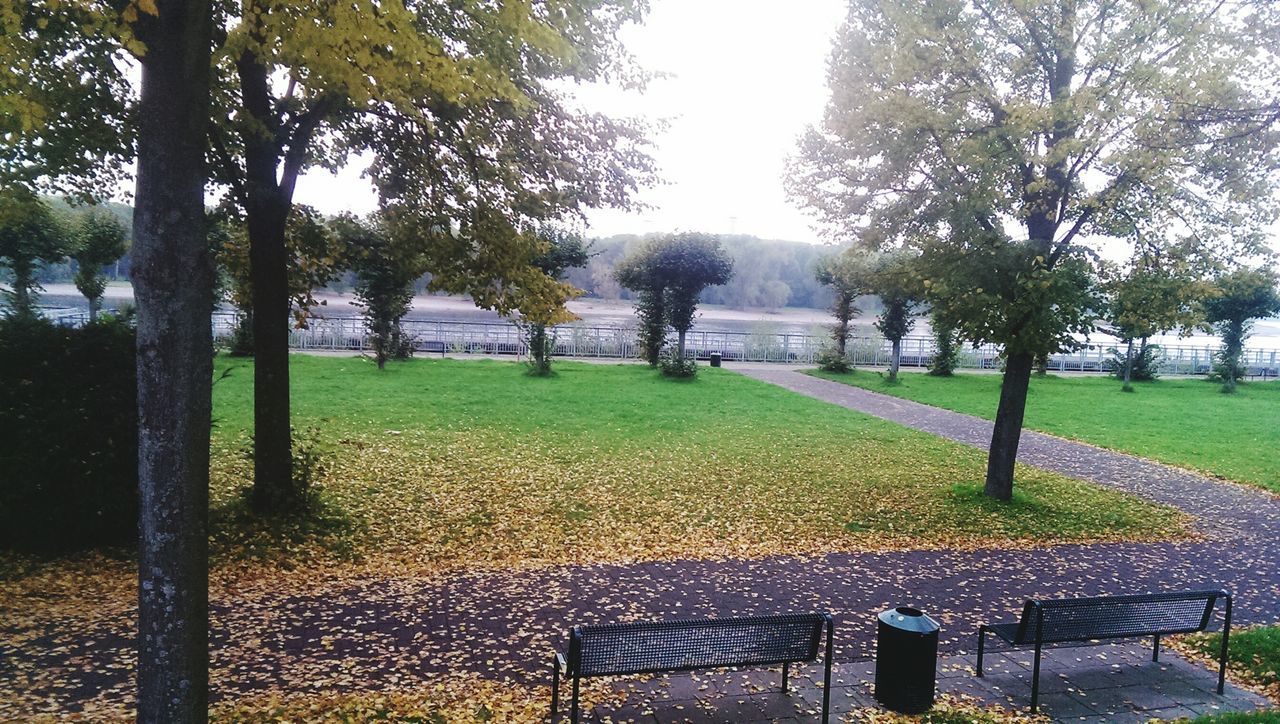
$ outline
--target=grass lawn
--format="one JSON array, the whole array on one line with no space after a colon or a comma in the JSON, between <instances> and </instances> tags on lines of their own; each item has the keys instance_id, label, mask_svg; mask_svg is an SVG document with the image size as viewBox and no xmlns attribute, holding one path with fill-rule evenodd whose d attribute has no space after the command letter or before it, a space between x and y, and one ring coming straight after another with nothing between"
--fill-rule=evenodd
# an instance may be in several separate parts
<instances>
[{"instance_id":1,"label":"grass lawn","mask_svg":"<svg viewBox=\"0 0 1280 724\"><path fill-rule=\"evenodd\" d=\"M1171 539L1188 535L1188 518L1169 508L1043 471L1026 468L1013 505L994 504L980 494L985 459L980 451L818 401L723 370L703 369L694 382L668 381L643 366L558 363L554 378L530 378L519 364L490 361L414 360L379 370L365 358L291 356L294 425L325 462L317 511L297 523L269 525L247 514L242 497L252 472L245 452L252 424L252 360L217 358L212 451L210 597L222 625L239 624L230 639L217 645L210 675L214 690L233 691L258 666L279 664L282 678L262 692L243 692L218 703L214 718L225 721L307 720L329 711L333 720L391 719L533 721L545 716L546 689L460 671L365 683L376 691L314 691L318 681L346 681L346 669L317 675L305 653L285 656L260 642L278 634L285 598L357 590L394 597L399 581L464 569L498 582L509 569L540 564L754 556L930 546L1027 545L1074 541ZM16 561L0 556L0 612L9 631L0 645L27 652L75 650L86 631L125 652L135 616L136 567L126 556L89 555L49 561ZM0 716L84 703L88 719L128 719L129 680L121 679L87 703L76 661L32 668L0 687ZM514 652L549 648L552 632L536 627L504 641ZM339 631L340 637L374 647L386 645L381 632ZM954 713L937 721L982 721L978 714ZM306 645L331 646L320 633ZM471 626L463 637L489 634ZM355 656L353 667L374 660Z\"/></svg>"},{"instance_id":2,"label":"grass lawn","mask_svg":"<svg viewBox=\"0 0 1280 724\"><path fill-rule=\"evenodd\" d=\"M1264 626L1231 631L1229 644L1229 678L1238 680L1264 693L1273 700L1280 699L1280 626ZM1175 644L1182 652L1211 663L1215 671L1221 644L1221 635L1217 633L1191 635ZM1248 714L1225 714L1197 719L1196 722L1213 722L1220 724L1280 722L1280 711L1273 710Z\"/></svg>"},{"instance_id":3,"label":"grass lawn","mask_svg":"<svg viewBox=\"0 0 1280 724\"><path fill-rule=\"evenodd\" d=\"M1039 470L1025 469L1019 496L1011 506L995 505L980 494L985 458L976 450L817 401L722 370L704 369L695 382L669 382L643 366L558 363L554 378L529 378L518 364L490 361L414 360L379 371L367 359L293 355L291 362L295 427L318 429L320 445L332 463L321 484L330 516L308 530L297 530L288 551L321 549L339 555L376 551L381 557L428 569L466 565L617 561L936 546L1158 538L1181 532L1186 519L1173 510ZM271 557L281 552L272 534L244 522L237 492L249 483L249 465L242 454L251 428L251 361L221 357L216 366L227 373L215 386L214 476L215 554L240 558Z\"/></svg>"},{"instance_id":4,"label":"grass lawn","mask_svg":"<svg viewBox=\"0 0 1280 724\"><path fill-rule=\"evenodd\" d=\"M1033 429L1267 488L1280 492L1280 457L1273 453L1280 445L1280 383L1244 383L1235 395L1222 394L1218 384L1198 379L1170 379L1135 384L1136 393L1122 393L1119 382L1104 377L1062 376L1032 377L1028 397L1025 426ZM875 391L993 420L997 406L1002 376L994 374L961 374L947 379L920 373L900 373L898 384L890 384L877 372L859 371L845 375L814 371L814 375Z\"/></svg>"}]
</instances>

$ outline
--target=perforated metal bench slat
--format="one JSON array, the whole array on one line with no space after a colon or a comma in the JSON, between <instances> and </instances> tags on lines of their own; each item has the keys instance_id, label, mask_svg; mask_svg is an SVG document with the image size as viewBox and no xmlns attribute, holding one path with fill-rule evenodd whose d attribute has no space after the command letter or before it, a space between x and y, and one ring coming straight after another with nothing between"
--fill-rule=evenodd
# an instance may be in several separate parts
<instances>
[{"instance_id":1,"label":"perforated metal bench slat","mask_svg":"<svg viewBox=\"0 0 1280 724\"><path fill-rule=\"evenodd\" d=\"M1065 601L1043 606L1043 616L1041 640L1046 643L1073 641L1084 639L1109 638L1185 633L1199 630L1206 615L1206 608L1212 604L1216 597L1207 596L1180 600L1103 602L1092 602L1087 605L1068 605ZM1026 641L1034 641L1033 623L1026 628Z\"/></svg>"},{"instance_id":2,"label":"perforated metal bench slat","mask_svg":"<svg viewBox=\"0 0 1280 724\"><path fill-rule=\"evenodd\" d=\"M819 614L718 620L680 621L651 624L626 624L580 627L581 648L578 672L583 676L602 676L721 667L767 665L816 659L824 619Z\"/></svg>"}]
</instances>

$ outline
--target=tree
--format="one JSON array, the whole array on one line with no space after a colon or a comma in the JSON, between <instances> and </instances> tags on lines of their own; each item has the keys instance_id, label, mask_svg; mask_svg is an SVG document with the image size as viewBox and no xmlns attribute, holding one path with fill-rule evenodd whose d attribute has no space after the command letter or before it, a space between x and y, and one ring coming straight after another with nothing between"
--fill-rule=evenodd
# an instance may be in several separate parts
<instances>
[{"instance_id":1,"label":"tree","mask_svg":"<svg viewBox=\"0 0 1280 724\"><path fill-rule=\"evenodd\" d=\"M33 2L8 5L0 14L0 145L0 181L5 189L67 189L95 201L114 190L130 160L136 159L133 278L137 303L137 363L139 530L137 717L139 722L198 722L208 719L207 531L212 362L211 330L212 266L205 231L205 163L210 113L210 72L213 23L211 3L200 0L125 0L112 3ZM140 95L134 96L127 74L129 53L141 64Z\"/></svg>"},{"instance_id":2,"label":"tree","mask_svg":"<svg viewBox=\"0 0 1280 724\"><path fill-rule=\"evenodd\" d=\"M943 377L952 377L957 366L959 354L957 336L954 329L949 326L946 321L935 316L930 320L935 343L935 351L930 363L928 374L932 376Z\"/></svg>"},{"instance_id":3,"label":"tree","mask_svg":"<svg viewBox=\"0 0 1280 724\"><path fill-rule=\"evenodd\" d=\"M834 371L844 371L848 368L847 345L851 321L858 313L856 299L870 290L868 256L865 251L856 247L819 259L815 267L814 274L818 282L830 288L832 292L831 312L837 320L832 328L833 351L832 360L825 362L823 366Z\"/></svg>"},{"instance_id":4,"label":"tree","mask_svg":"<svg viewBox=\"0 0 1280 724\"><path fill-rule=\"evenodd\" d=\"M342 247L323 215L308 205L293 205L286 222L285 243L290 263L287 272L289 306L295 327L305 329L315 307L324 305L324 301L315 299L314 292L337 277L346 261ZM215 247L218 266L223 275L223 295L239 312L231 354L249 356L254 354L253 282L250 257L251 251L245 220L238 207L223 202L214 215L220 231Z\"/></svg>"},{"instance_id":5,"label":"tree","mask_svg":"<svg viewBox=\"0 0 1280 724\"><path fill-rule=\"evenodd\" d=\"M807 132L789 173L791 191L836 233L860 235L871 246L920 248L929 304L969 342L1003 344L1007 362L988 460L986 492L1008 501L1033 360L1070 346L1089 326L1097 304L1088 288L1088 243L1145 238L1169 228L1185 228L1202 244L1244 253L1255 247L1270 219L1271 175L1277 161L1276 117L1230 111L1261 107L1277 69L1277 56L1260 51L1259 33L1235 31L1273 20L1264 5L1229 6L1205 1L1119 4L1103 0L1025 4L996 0L854 0L836 42L829 75L832 94L822 127Z\"/></svg>"},{"instance_id":6,"label":"tree","mask_svg":"<svg viewBox=\"0 0 1280 724\"><path fill-rule=\"evenodd\" d=\"M582 291L564 284L553 297L528 298L518 306L519 316L517 323L524 332L532 356L530 374L541 376L550 374L554 337L548 334L547 327L577 319L576 315L568 312L564 305L568 300L579 295ZM580 235L558 227L545 226L536 232L544 245L544 250L530 262L549 278L560 279L568 269L584 267L590 258L590 251Z\"/></svg>"},{"instance_id":7,"label":"tree","mask_svg":"<svg viewBox=\"0 0 1280 724\"><path fill-rule=\"evenodd\" d=\"M922 290L913 265L917 259L904 249L878 255L872 262L870 281L870 291L880 297L883 307L876 323L876 328L892 345L888 380L892 382L896 381L901 359L901 341L911 330L914 325L912 314L922 295Z\"/></svg>"},{"instance_id":8,"label":"tree","mask_svg":"<svg viewBox=\"0 0 1280 724\"><path fill-rule=\"evenodd\" d=\"M1273 270L1264 268L1254 269L1240 269L1220 276L1215 282L1217 294L1205 301L1206 318L1222 339L1223 346L1216 372L1223 382L1223 392L1233 393L1236 389L1236 383L1245 373L1240 361L1244 341L1250 332L1252 320L1280 314L1280 294L1277 290L1277 277Z\"/></svg>"},{"instance_id":9,"label":"tree","mask_svg":"<svg viewBox=\"0 0 1280 724\"><path fill-rule=\"evenodd\" d=\"M154 4L139 2L137 33L144 44L137 132L138 142L133 281L137 300L140 531L138 637L138 722L202 722L208 717L208 504L213 350L209 320L212 309L213 265L205 233L205 155L209 121L209 77L212 18L209 2L160 0Z\"/></svg>"},{"instance_id":10,"label":"tree","mask_svg":"<svg viewBox=\"0 0 1280 724\"><path fill-rule=\"evenodd\" d=\"M1197 271L1177 248L1144 247L1133 258L1126 273L1114 275L1102 285L1107 299L1107 318L1115 335L1125 346L1123 366L1121 372L1124 390L1130 391L1135 359L1134 345L1136 340L1141 340L1141 347L1136 358L1145 358L1148 338L1178 328L1188 330L1198 325L1203 317L1202 301L1213 292L1212 287L1199 279Z\"/></svg>"},{"instance_id":11,"label":"tree","mask_svg":"<svg viewBox=\"0 0 1280 724\"><path fill-rule=\"evenodd\" d=\"M624 258L614 269L615 278L621 286L633 292L635 312L639 321L638 337L643 357L651 367L658 365L666 341L667 323L664 289L664 281L657 272L656 249L657 240L651 240L634 253Z\"/></svg>"},{"instance_id":12,"label":"tree","mask_svg":"<svg viewBox=\"0 0 1280 724\"><path fill-rule=\"evenodd\" d=\"M12 274L11 290L6 295L13 315L32 317L35 313L35 292L41 288L34 277L40 263L56 263L65 258L70 250L71 244L65 227L55 215L48 204L26 189L13 188L0 195L0 259Z\"/></svg>"},{"instance_id":13,"label":"tree","mask_svg":"<svg viewBox=\"0 0 1280 724\"><path fill-rule=\"evenodd\" d=\"M224 20L228 33L217 54L218 94L228 112L217 120L212 138L219 178L245 213L250 242L255 346L255 487L269 489L289 479L290 452L287 344L288 282L285 232L297 179L308 166L340 167L353 153L373 154L372 172L386 205L415 218L435 288L471 293L478 303L506 313L506 282L531 273L519 264L527 239L513 231L524 217L553 218L576 213L580 206L625 205L637 170L647 173L648 157L635 151L641 138L632 126L601 116L570 111L551 85L563 81L633 80L615 33L620 26L640 17L641 8L630 0L580 0L550 10L542 4L453 6L419 0L388 5L370 0L298 8L285 0L267 0L242 6L253 10ZM459 245L444 235L422 233L451 220L466 222ZM287 505L279 496L263 493L257 499Z\"/></svg>"},{"instance_id":14,"label":"tree","mask_svg":"<svg viewBox=\"0 0 1280 724\"><path fill-rule=\"evenodd\" d=\"M402 330L401 321L411 308L414 294L414 283L422 273L422 258L411 246L389 234L379 218L363 221L352 216L341 216L333 224L337 236L341 241L356 277L355 292L357 299L353 304L362 309L368 326L376 363L383 370L388 359L406 359L412 354L413 342Z\"/></svg>"},{"instance_id":15,"label":"tree","mask_svg":"<svg viewBox=\"0 0 1280 724\"><path fill-rule=\"evenodd\" d=\"M109 210L95 207L81 211L75 218L73 257L78 265L75 281L76 288L89 300L90 321L96 320L106 286L106 281L101 269L117 260L128 250L129 241L124 224Z\"/></svg>"},{"instance_id":16,"label":"tree","mask_svg":"<svg viewBox=\"0 0 1280 724\"><path fill-rule=\"evenodd\" d=\"M676 359L685 359L686 332L693 326L700 294L708 286L726 283L733 275L733 263L721 246L717 236L699 233L687 232L667 237L660 242L655 258L655 274L662 282L664 290L664 304L667 322L677 333Z\"/></svg>"}]
</instances>

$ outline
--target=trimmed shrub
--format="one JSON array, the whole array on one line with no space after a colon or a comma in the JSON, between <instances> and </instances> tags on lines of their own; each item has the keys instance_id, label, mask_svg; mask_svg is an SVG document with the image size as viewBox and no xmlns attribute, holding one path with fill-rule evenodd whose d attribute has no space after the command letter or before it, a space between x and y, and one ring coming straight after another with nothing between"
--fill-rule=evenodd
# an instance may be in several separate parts
<instances>
[{"instance_id":1,"label":"trimmed shrub","mask_svg":"<svg viewBox=\"0 0 1280 724\"><path fill-rule=\"evenodd\" d=\"M825 371L842 374L851 372L854 367L847 355L832 347L822 349L819 354L816 361L818 362L819 368Z\"/></svg>"},{"instance_id":2,"label":"trimmed shrub","mask_svg":"<svg viewBox=\"0 0 1280 724\"><path fill-rule=\"evenodd\" d=\"M97 546L131 543L137 535L137 433L135 332L119 320L107 319L76 329L57 326L45 320L12 318L0 321L0 419L0 547L37 552L61 552Z\"/></svg>"},{"instance_id":3,"label":"trimmed shrub","mask_svg":"<svg viewBox=\"0 0 1280 724\"><path fill-rule=\"evenodd\" d=\"M1148 381L1158 379L1160 372L1160 367L1164 357L1163 353L1159 345L1153 344L1135 347L1132 363L1131 381ZM1104 361L1104 365L1109 375L1118 380L1123 380L1126 360L1124 348L1109 347L1107 351L1111 357Z\"/></svg>"},{"instance_id":4,"label":"trimmed shrub","mask_svg":"<svg viewBox=\"0 0 1280 724\"><path fill-rule=\"evenodd\" d=\"M697 372L697 366L695 360L691 358L681 357L674 349L662 354L659 365L663 376L672 378L685 379L695 378Z\"/></svg>"}]
</instances>

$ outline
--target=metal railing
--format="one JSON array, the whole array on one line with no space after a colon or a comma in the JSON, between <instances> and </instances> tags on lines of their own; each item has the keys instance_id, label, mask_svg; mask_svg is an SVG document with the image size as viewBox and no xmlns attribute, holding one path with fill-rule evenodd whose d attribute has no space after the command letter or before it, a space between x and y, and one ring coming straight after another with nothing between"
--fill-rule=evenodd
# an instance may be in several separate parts
<instances>
[{"instance_id":1,"label":"metal railing","mask_svg":"<svg viewBox=\"0 0 1280 724\"><path fill-rule=\"evenodd\" d=\"M831 339L823 334L693 330L686 337L687 354L703 360L718 352L726 361L813 364ZM528 356L528 346L518 327L508 322L485 322L405 320L402 325L419 353ZM605 326L573 324L554 327L554 355L567 357L633 359L640 355L634 325ZM290 331L290 347L297 350L365 351L371 349L366 323L358 317L311 318L305 328ZM1160 367L1163 374L1204 374L1212 368L1218 348L1213 345L1162 345ZM1052 355L1048 367L1055 371L1106 372L1112 343L1092 343L1073 351ZM846 350L855 366L882 366L890 363L892 344L876 334L850 337ZM934 339L926 336L908 336L901 342L901 364L906 367L926 367L935 353ZM1000 367L1000 349L996 344L961 347L958 368L993 369ZM1280 376L1280 349L1246 349L1242 363L1253 375ZM212 318L215 341L229 341L238 319L233 312L216 312Z\"/></svg>"}]
</instances>

